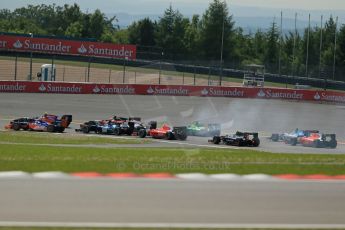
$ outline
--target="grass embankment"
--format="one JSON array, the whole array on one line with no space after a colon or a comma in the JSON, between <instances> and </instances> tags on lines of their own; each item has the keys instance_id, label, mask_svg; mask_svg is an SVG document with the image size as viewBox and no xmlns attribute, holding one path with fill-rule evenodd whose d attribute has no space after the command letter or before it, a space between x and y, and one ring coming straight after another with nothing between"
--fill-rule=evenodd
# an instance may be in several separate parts
<instances>
[{"instance_id":1,"label":"grass embankment","mask_svg":"<svg viewBox=\"0 0 345 230\"><path fill-rule=\"evenodd\" d=\"M149 143L152 141L145 139L139 139L117 138L106 138L107 136L99 137L84 135L85 136L64 133L64 134L53 133L41 132L25 132L5 131L0 131L0 142L3 143L33 144L48 144L83 145L88 144L92 145L111 144L138 144Z\"/></svg>"},{"instance_id":2,"label":"grass embankment","mask_svg":"<svg viewBox=\"0 0 345 230\"><path fill-rule=\"evenodd\" d=\"M285 154L280 154L260 152L244 149L239 150L235 149L188 149L148 148L111 148L67 147L0 144L0 167L1 171L6 171L19 170L28 172L51 171L77 172L80 171L93 171L102 173L121 172L147 173L158 172L181 173L193 172L212 173L226 173L249 174L253 173L282 174L291 173L303 175L304 174L321 174L335 175L344 174L345 156L341 155Z\"/></svg>"}]
</instances>

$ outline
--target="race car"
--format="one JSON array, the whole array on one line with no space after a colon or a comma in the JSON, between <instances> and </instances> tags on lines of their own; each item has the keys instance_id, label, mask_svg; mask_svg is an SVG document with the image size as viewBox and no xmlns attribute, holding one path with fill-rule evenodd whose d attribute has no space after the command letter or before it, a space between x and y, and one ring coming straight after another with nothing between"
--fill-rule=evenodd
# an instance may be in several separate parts
<instances>
[{"instance_id":1,"label":"race car","mask_svg":"<svg viewBox=\"0 0 345 230\"><path fill-rule=\"evenodd\" d=\"M193 122L187 126L187 134L190 136L210 136L208 137L215 136L219 136L221 132L221 128L220 124L208 124L206 125L200 122L196 121Z\"/></svg>"},{"instance_id":2,"label":"race car","mask_svg":"<svg viewBox=\"0 0 345 230\"><path fill-rule=\"evenodd\" d=\"M65 128L66 127L62 126L61 121L56 121L52 123L50 123L43 121L40 119L34 119L28 123L28 130L31 131L40 131L53 132L57 132L61 133L64 132Z\"/></svg>"},{"instance_id":3,"label":"race car","mask_svg":"<svg viewBox=\"0 0 345 230\"><path fill-rule=\"evenodd\" d=\"M72 120L72 115L63 115L61 119L57 118L59 117L55 115L44 114L44 115L40 117L28 118L30 117L25 117L12 120L9 124L5 126L5 129L12 129L16 131L23 130L27 130L31 131L34 130L47 131L46 129L48 125L52 125L49 128L49 132L63 132L65 128L67 128L71 122ZM63 127L63 130L60 128ZM51 127L55 127L54 129Z\"/></svg>"},{"instance_id":4,"label":"race car","mask_svg":"<svg viewBox=\"0 0 345 230\"><path fill-rule=\"evenodd\" d=\"M114 130L114 134L117 135L133 135L137 136L140 129L146 129L146 126L141 122L141 118L137 117L129 117L128 119L124 118L122 118L123 122L117 123L117 125Z\"/></svg>"},{"instance_id":5,"label":"race car","mask_svg":"<svg viewBox=\"0 0 345 230\"><path fill-rule=\"evenodd\" d=\"M277 134L279 133L273 133L270 138L271 140L275 142L282 141L286 143L287 144L291 144L293 139L298 141L300 137L304 137L309 135L312 133L319 133L319 131L317 130L299 130L298 128L293 131L289 133Z\"/></svg>"},{"instance_id":6,"label":"race car","mask_svg":"<svg viewBox=\"0 0 345 230\"><path fill-rule=\"evenodd\" d=\"M102 125L102 121L96 120L93 120L85 122L82 124L80 124L80 128L79 129L75 129L76 132L91 133L89 132L99 133L100 128L103 124Z\"/></svg>"},{"instance_id":7,"label":"race car","mask_svg":"<svg viewBox=\"0 0 345 230\"><path fill-rule=\"evenodd\" d=\"M314 133L310 133L306 136L300 137L299 138L295 138L291 140L291 145L295 145L298 143L299 143L303 146L307 147L322 148L336 148L337 146L336 134L326 134Z\"/></svg>"},{"instance_id":8,"label":"race car","mask_svg":"<svg viewBox=\"0 0 345 230\"><path fill-rule=\"evenodd\" d=\"M218 136L214 136L212 140L209 140L210 143L218 144L222 143L223 144L236 146L240 146L257 147L260 145L260 140L257 132L241 132L237 131L236 133L232 135Z\"/></svg>"},{"instance_id":9,"label":"race car","mask_svg":"<svg viewBox=\"0 0 345 230\"><path fill-rule=\"evenodd\" d=\"M10 121L10 123L5 126L5 129L12 129L16 131L18 131L22 129L24 130L28 130L29 128L29 122L32 122L33 120L33 118L23 117L25 118L20 118Z\"/></svg>"},{"instance_id":10,"label":"race car","mask_svg":"<svg viewBox=\"0 0 345 230\"><path fill-rule=\"evenodd\" d=\"M141 138L145 138L147 136L158 139L177 140L186 140L187 138L187 128L186 126L180 127L172 127L166 124L165 124L160 128L156 128L157 123L155 122L150 122L150 129L140 129L137 135Z\"/></svg>"}]
</instances>

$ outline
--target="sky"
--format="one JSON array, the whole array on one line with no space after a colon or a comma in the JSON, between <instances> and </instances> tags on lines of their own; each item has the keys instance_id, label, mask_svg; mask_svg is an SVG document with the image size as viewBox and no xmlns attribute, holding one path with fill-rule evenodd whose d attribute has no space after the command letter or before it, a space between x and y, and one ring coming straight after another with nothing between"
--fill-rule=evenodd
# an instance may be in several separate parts
<instances>
[{"instance_id":1,"label":"sky","mask_svg":"<svg viewBox=\"0 0 345 230\"><path fill-rule=\"evenodd\" d=\"M172 3L173 8L177 9L184 14L202 14L209 5L212 0L44 0L1 0L1 8L13 9L31 4L37 5L38 4L51 4L56 3L57 5L72 4L75 2L84 10L93 11L98 8L102 10L102 12L109 13L113 13L124 12L132 14L147 14L149 13L156 14L164 11ZM225 0L230 6L245 6L265 8L287 9L318 10L345 10L345 0Z\"/></svg>"},{"instance_id":2,"label":"sky","mask_svg":"<svg viewBox=\"0 0 345 230\"><path fill-rule=\"evenodd\" d=\"M294 21L295 13L298 13L298 20L301 28L305 28L308 22L308 16L310 12L313 25L320 24L320 17L322 14L326 20L332 15L335 17L339 15L339 23L345 24L345 0L225 0L238 26L244 27L264 28L270 26L273 20L279 20L282 9L284 20L291 20L285 23L285 28L294 26ZM178 10L185 16L190 17L195 14L202 15L213 0L44 0L1 0L0 10L6 8L12 10L16 8L27 6L29 4L35 5L44 4L50 5L55 3L57 5L72 4L77 3L84 12L92 12L98 8L109 17L115 15L119 20L119 24L122 28L130 25L133 21L137 21L145 17L149 17L154 20L157 20L171 4L174 10Z\"/></svg>"}]
</instances>

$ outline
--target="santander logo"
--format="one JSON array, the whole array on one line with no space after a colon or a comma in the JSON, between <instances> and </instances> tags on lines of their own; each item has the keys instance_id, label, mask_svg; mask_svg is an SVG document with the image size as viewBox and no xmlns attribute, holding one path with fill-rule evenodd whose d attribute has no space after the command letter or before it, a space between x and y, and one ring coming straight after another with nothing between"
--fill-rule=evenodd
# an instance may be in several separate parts
<instances>
[{"instance_id":1,"label":"santander logo","mask_svg":"<svg viewBox=\"0 0 345 230\"><path fill-rule=\"evenodd\" d=\"M317 91L315 95L314 96L315 101L316 100L320 100L321 98L321 97Z\"/></svg>"},{"instance_id":2,"label":"santander logo","mask_svg":"<svg viewBox=\"0 0 345 230\"><path fill-rule=\"evenodd\" d=\"M94 94L95 93L99 93L101 91L99 87L96 85L93 89Z\"/></svg>"},{"instance_id":3,"label":"santander logo","mask_svg":"<svg viewBox=\"0 0 345 230\"><path fill-rule=\"evenodd\" d=\"M44 84L41 84L39 88L39 91L43 92L46 91L46 88Z\"/></svg>"},{"instance_id":4,"label":"santander logo","mask_svg":"<svg viewBox=\"0 0 345 230\"><path fill-rule=\"evenodd\" d=\"M201 95L205 95L204 96L208 95L209 91L205 88L201 91Z\"/></svg>"},{"instance_id":5,"label":"santander logo","mask_svg":"<svg viewBox=\"0 0 345 230\"><path fill-rule=\"evenodd\" d=\"M147 89L147 93L151 94L155 92L154 91L152 87L151 86Z\"/></svg>"},{"instance_id":6,"label":"santander logo","mask_svg":"<svg viewBox=\"0 0 345 230\"><path fill-rule=\"evenodd\" d=\"M261 88L257 95L259 97L265 97L266 95L266 94Z\"/></svg>"},{"instance_id":7,"label":"santander logo","mask_svg":"<svg viewBox=\"0 0 345 230\"><path fill-rule=\"evenodd\" d=\"M83 44L82 43L80 48L78 48L78 52L82 54L84 54L88 51L87 50Z\"/></svg>"},{"instance_id":8,"label":"santander logo","mask_svg":"<svg viewBox=\"0 0 345 230\"><path fill-rule=\"evenodd\" d=\"M13 47L19 49L23 47L23 45L18 39L13 45Z\"/></svg>"}]
</instances>

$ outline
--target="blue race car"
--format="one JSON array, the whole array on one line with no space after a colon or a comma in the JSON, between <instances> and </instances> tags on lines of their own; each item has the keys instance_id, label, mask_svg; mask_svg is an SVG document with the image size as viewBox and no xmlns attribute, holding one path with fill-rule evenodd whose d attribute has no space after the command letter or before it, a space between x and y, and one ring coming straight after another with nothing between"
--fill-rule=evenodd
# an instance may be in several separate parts
<instances>
[{"instance_id":1,"label":"blue race car","mask_svg":"<svg viewBox=\"0 0 345 230\"><path fill-rule=\"evenodd\" d=\"M305 137L310 135L310 133L319 133L319 131L317 130L299 130L298 128L293 131L289 133L281 133L283 134L273 133L270 138L270 139L275 142L282 141L286 143L287 144L291 144L292 142L293 141L301 137Z\"/></svg>"}]
</instances>

